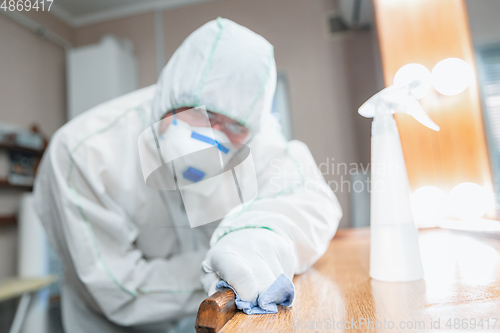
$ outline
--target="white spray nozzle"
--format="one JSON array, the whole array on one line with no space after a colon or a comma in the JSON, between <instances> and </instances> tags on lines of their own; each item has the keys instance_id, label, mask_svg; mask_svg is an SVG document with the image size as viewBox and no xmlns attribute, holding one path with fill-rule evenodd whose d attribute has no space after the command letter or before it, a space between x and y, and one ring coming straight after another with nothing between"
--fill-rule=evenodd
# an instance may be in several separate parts
<instances>
[{"instance_id":1,"label":"white spray nozzle","mask_svg":"<svg viewBox=\"0 0 500 333\"><path fill-rule=\"evenodd\" d=\"M440 127L430 118L421 106L417 99L416 98L411 101L411 102L407 104L404 111L412 116L419 122L423 125L435 131L439 131Z\"/></svg>"},{"instance_id":2,"label":"white spray nozzle","mask_svg":"<svg viewBox=\"0 0 500 333\"><path fill-rule=\"evenodd\" d=\"M440 131L440 127L431 120L421 106L416 96L411 92L415 89L419 89L421 82L417 80L415 80L403 86L392 85L384 89L370 98L358 109L358 113L363 116L369 118L374 117L379 114L383 114L399 112L406 112L412 116L423 125L436 131Z\"/></svg>"}]
</instances>

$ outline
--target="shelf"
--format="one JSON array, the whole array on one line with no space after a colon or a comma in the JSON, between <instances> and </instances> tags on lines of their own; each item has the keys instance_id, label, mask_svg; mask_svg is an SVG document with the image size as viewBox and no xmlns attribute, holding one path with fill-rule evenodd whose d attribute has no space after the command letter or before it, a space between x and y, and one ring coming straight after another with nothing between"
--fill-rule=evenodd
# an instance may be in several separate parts
<instances>
[{"instance_id":1,"label":"shelf","mask_svg":"<svg viewBox=\"0 0 500 333\"><path fill-rule=\"evenodd\" d=\"M9 180L4 179L0 179L0 188L4 188L27 191L31 191L33 190L33 186L31 185L24 185L12 184L7 181Z\"/></svg>"},{"instance_id":2,"label":"shelf","mask_svg":"<svg viewBox=\"0 0 500 333\"><path fill-rule=\"evenodd\" d=\"M3 143L0 143L0 149L2 149L13 150L22 152L29 153L40 156L43 155L44 150L37 150L23 147L5 143L1 142Z\"/></svg>"},{"instance_id":3,"label":"shelf","mask_svg":"<svg viewBox=\"0 0 500 333\"><path fill-rule=\"evenodd\" d=\"M17 217L14 215L3 215L5 216L0 215L0 227L5 226L10 226L17 225Z\"/></svg>"}]
</instances>

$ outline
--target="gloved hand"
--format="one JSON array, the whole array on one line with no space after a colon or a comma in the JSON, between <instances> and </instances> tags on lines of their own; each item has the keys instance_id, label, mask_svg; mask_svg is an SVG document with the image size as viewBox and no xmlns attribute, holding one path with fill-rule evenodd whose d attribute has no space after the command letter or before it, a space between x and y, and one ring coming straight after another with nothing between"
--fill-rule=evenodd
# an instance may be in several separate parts
<instances>
[{"instance_id":1,"label":"gloved hand","mask_svg":"<svg viewBox=\"0 0 500 333\"><path fill-rule=\"evenodd\" d=\"M216 284L222 279L235 289L241 300L257 304L257 299L281 274L285 274L288 278L292 279L294 273L296 260L292 243L287 239L270 230L262 229L242 229L223 236L208 252L202 264L202 271L201 282L206 292L210 295L216 291Z\"/></svg>"}]
</instances>

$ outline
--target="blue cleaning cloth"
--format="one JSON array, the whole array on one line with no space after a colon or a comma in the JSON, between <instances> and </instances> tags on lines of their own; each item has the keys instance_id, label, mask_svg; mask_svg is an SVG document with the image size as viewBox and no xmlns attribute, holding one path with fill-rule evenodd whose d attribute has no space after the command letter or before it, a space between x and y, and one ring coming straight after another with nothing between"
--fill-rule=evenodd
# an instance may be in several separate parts
<instances>
[{"instance_id":1,"label":"blue cleaning cloth","mask_svg":"<svg viewBox=\"0 0 500 333\"><path fill-rule=\"evenodd\" d=\"M290 306L293 302L295 294L294 286L291 280L285 275L281 274L273 283L270 287L259 296L257 301L258 305L255 305L250 302L242 301L235 289L224 281L219 282L216 287L218 289L225 287L230 288L236 293L236 299L235 303L238 308L248 315L257 314L269 314L278 312L277 305Z\"/></svg>"}]
</instances>

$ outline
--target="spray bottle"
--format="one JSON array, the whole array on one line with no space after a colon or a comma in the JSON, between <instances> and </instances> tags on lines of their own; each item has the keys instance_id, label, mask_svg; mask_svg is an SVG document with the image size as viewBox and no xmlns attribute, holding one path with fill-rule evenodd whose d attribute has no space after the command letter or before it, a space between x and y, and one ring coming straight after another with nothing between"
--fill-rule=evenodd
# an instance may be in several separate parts
<instances>
[{"instance_id":1,"label":"spray bottle","mask_svg":"<svg viewBox=\"0 0 500 333\"><path fill-rule=\"evenodd\" d=\"M379 92L363 104L358 111L363 117L373 117L371 144L371 223L370 274L371 278L382 281L411 281L423 278L423 272L418 241L418 230L412 216L410 201L410 192L408 180L399 134L393 114L397 112L405 112L411 115L424 126L439 132L439 127L428 117L418 101L416 92L424 85L424 81L414 80L406 84L391 86Z\"/></svg>"}]
</instances>

